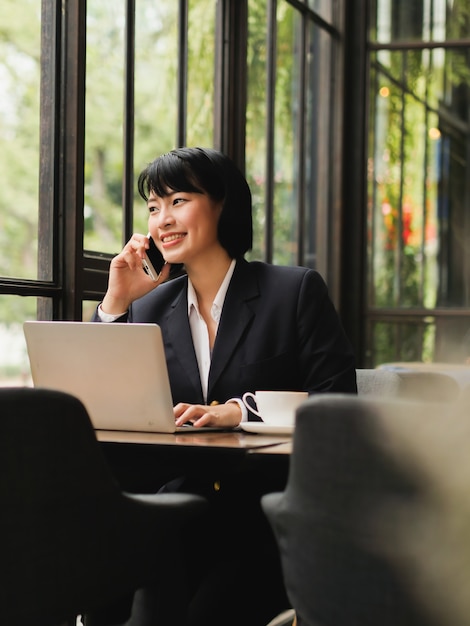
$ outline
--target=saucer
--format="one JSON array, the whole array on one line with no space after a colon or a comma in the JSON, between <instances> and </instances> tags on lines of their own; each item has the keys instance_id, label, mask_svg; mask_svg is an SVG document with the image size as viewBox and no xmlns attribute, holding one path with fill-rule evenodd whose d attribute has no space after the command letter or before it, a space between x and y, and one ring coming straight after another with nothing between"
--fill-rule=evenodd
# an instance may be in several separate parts
<instances>
[{"instance_id":1,"label":"saucer","mask_svg":"<svg viewBox=\"0 0 470 626\"><path fill-rule=\"evenodd\" d=\"M262 422L258 422L250 421L248 422L241 422L239 425L244 431L252 433L261 434L270 434L289 435L293 434L294 429L294 425L278 426L269 424Z\"/></svg>"}]
</instances>

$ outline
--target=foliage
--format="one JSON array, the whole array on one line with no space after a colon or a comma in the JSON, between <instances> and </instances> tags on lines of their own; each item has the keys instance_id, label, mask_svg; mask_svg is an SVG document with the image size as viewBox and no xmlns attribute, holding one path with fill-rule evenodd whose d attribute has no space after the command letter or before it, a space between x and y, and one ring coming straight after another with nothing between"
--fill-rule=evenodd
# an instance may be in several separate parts
<instances>
[{"instance_id":1,"label":"foliage","mask_svg":"<svg viewBox=\"0 0 470 626\"><path fill-rule=\"evenodd\" d=\"M252 191L253 203L253 216L254 246L249 258L263 259L265 248L265 226L266 140L266 127L267 59L267 11L266 0L249 0L248 21L247 73L248 79L246 121L246 161L247 179Z\"/></svg>"},{"instance_id":2,"label":"foliage","mask_svg":"<svg viewBox=\"0 0 470 626\"><path fill-rule=\"evenodd\" d=\"M298 94L298 78L295 68L300 65L295 53L296 31L295 12L288 4L278 4L276 37L277 45L275 88L275 107L274 166L275 170L274 207L274 263L291 264L295 256L297 203L295 199L294 186L296 175L294 164L294 146L296 117L296 98ZM264 258L265 250L266 202L266 170L267 78L267 1L252 0L249 4L248 76L247 137L246 151L248 179L253 195L254 246L250 258Z\"/></svg>"},{"instance_id":3,"label":"foliage","mask_svg":"<svg viewBox=\"0 0 470 626\"><path fill-rule=\"evenodd\" d=\"M86 178L86 221L85 248L117 253L122 243L122 189L123 155L124 48L123 15L113 5L96 0L88 3L87 46L87 106L86 129L87 136L85 174ZM134 181L144 166L155 157L173 148L176 143L178 95L177 90L178 55L178 4L171 1L156 3L149 0L140 0L136 5L136 39L134 145ZM187 112L188 144L210 146L213 142L213 95L215 6L214 0L202 0L190 3L188 19L188 71ZM147 211L134 185L135 229L143 233L147 228Z\"/></svg>"},{"instance_id":4,"label":"foliage","mask_svg":"<svg viewBox=\"0 0 470 626\"><path fill-rule=\"evenodd\" d=\"M2 4L2 19L0 23L0 82L2 89L0 102L0 275L12 277L35 278L37 274L37 213L39 154L39 95L40 7L38 0L21 0L20 6L16 0L5 0ZM14 319L14 311L9 306L1 318ZM25 13L29 19L24 20Z\"/></svg>"},{"instance_id":5,"label":"foliage","mask_svg":"<svg viewBox=\"0 0 470 626\"><path fill-rule=\"evenodd\" d=\"M391 54L389 67L382 66L384 72L377 75L381 85L387 85L388 95L377 116L376 124L380 125L381 135L377 137L376 176L376 233L374 266L375 270L374 299L376 306L418 306L423 302L422 281L423 267L422 246L426 232L422 217L424 201L423 194L423 172L427 170L425 108L415 92L407 93L408 89L420 89L422 72L419 55L412 51ZM406 76L406 86L394 81L387 80L387 76ZM429 284L430 289L436 286Z\"/></svg>"},{"instance_id":6,"label":"foliage","mask_svg":"<svg viewBox=\"0 0 470 626\"><path fill-rule=\"evenodd\" d=\"M215 41L215 22L216 4L215 0L193 1L189 3L188 26L189 33L188 42L188 74L187 97L187 135L186 144L192 146L200 146L209 147L213 146L214 108Z\"/></svg>"}]
</instances>

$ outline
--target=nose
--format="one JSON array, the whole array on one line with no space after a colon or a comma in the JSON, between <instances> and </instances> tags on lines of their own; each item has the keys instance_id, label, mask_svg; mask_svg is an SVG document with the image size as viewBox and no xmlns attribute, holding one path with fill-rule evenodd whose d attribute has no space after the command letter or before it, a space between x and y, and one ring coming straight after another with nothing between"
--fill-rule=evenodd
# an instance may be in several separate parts
<instances>
[{"instance_id":1,"label":"nose","mask_svg":"<svg viewBox=\"0 0 470 626\"><path fill-rule=\"evenodd\" d=\"M168 206L164 206L160 208L158 216L158 228L164 228L174 223L174 218L171 209L172 208Z\"/></svg>"}]
</instances>

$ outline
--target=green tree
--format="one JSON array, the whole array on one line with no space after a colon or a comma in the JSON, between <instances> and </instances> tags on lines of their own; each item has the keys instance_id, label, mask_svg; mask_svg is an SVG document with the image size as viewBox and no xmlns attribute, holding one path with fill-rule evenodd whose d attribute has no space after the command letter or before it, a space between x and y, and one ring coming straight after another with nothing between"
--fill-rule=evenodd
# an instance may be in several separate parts
<instances>
[{"instance_id":1,"label":"green tree","mask_svg":"<svg viewBox=\"0 0 470 626\"><path fill-rule=\"evenodd\" d=\"M0 32L0 83L1 87L0 104L0 275L23 278L37 278L37 234L39 167L39 94L40 72L40 4L39 0L3 0L1 9ZM5 318L10 316L5 312Z\"/></svg>"}]
</instances>

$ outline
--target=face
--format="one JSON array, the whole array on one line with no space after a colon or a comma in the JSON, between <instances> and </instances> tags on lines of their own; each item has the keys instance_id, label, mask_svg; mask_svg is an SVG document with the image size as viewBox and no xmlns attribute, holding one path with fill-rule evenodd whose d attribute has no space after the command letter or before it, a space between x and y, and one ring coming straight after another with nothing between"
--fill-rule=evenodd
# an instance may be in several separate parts
<instances>
[{"instance_id":1,"label":"face","mask_svg":"<svg viewBox=\"0 0 470 626\"><path fill-rule=\"evenodd\" d=\"M169 263L182 263L188 265L206 257L210 256L211 251L221 248L217 235L217 227L222 207L221 203L216 203L208 196L204 194L188 192L175 192L163 198L158 196L151 192L148 201L149 215L148 226L152 237Z\"/></svg>"}]
</instances>

